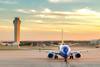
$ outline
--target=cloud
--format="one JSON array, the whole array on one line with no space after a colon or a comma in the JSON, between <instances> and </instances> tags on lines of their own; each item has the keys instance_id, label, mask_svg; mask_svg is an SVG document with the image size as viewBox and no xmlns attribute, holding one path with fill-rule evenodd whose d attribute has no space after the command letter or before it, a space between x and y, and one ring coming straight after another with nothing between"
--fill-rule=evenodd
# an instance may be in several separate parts
<instances>
[{"instance_id":1,"label":"cloud","mask_svg":"<svg viewBox=\"0 0 100 67\"><path fill-rule=\"evenodd\" d=\"M18 9L14 11L16 11L16 12L28 14L35 13L36 11L37 10L33 10L31 9L32 10L24 9Z\"/></svg>"},{"instance_id":2,"label":"cloud","mask_svg":"<svg viewBox=\"0 0 100 67\"><path fill-rule=\"evenodd\" d=\"M66 15L65 17L66 19L71 18L82 19L87 20L83 18L93 18L91 19L95 18L93 19L100 18L100 12L98 12L87 7L85 8L77 9L70 12L69 11L69 15ZM67 13L67 14L68 14L68 13Z\"/></svg>"},{"instance_id":3,"label":"cloud","mask_svg":"<svg viewBox=\"0 0 100 67\"><path fill-rule=\"evenodd\" d=\"M50 9L46 8L42 11L38 11L31 9L16 9L15 11L17 12L29 14L36 13L45 13L43 14L48 13L52 13L52 11Z\"/></svg>"},{"instance_id":4,"label":"cloud","mask_svg":"<svg viewBox=\"0 0 100 67\"><path fill-rule=\"evenodd\" d=\"M0 3L3 4L17 4L18 2L14 0L0 0Z\"/></svg>"},{"instance_id":5,"label":"cloud","mask_svg":"<svg viewBox=\"0 0 100 67\"><path fill-rule=\"evenodd\" d=\"M90 17L95 18L100 18L100 12L93 10L87 7L85 8L80 9L73 11L77 14L81 14L80 15L88 17L86 16Z\"/></svg>"},{"instance_id":6,"label":"cloud","mask_svg":"<svg viewBox=\"0 0 100 67\"><path fill-rule=\"evenodd\" d=\"M69 15L75 15L75 13L73 14L73 12L61 11L52 11L51 9L47 8L45 8L45 9L41 11L37 11L34 16L42 18L50 18L54 19L63 17L67 15L68 16Z\"/></svg>"},{"instance_id":7,"label":"cloud","mask_svg":"<svg viewBox=\"0 0 100 67\"><path fill-rule=\"evenodd\" d=\"M49 15L55 15L56 17L56 15L60 16L71 15L78 15L80 14L76 14L74 10L74 12L60 11L52 11L52 10L48 8L44 8L46 9L39 11L31 9L16 9L15 11L20 13L33 14L39 15L39 14L43 16L45 15L49 16L47 15L51 16ZM78 12L78 11L77 10L77 12Z\"/></svg>"},{"instance_id":8,"label":"cloud","mask_svg":"<svg viewBox=\"0 0 100 67\"><path fill-rule=\"evenodd\" d=\"M31 19L27 19L23 22L31 22L38 23L42 23L44 21L40 20L37 20Z\"/></svg>"},{"instance_id":9,"label":"cloud","mask_svg":"<svg viewBox=\"0 0 100 67\"><path fill-rule=\"evenodd\" d=\"M36 10L29 10L29 12L33 12L32 13L36 12Z\"/></svg>"},{"instance_id":10,"label":"cloud","mask_svg":"<svg viewBox=\"0 0 100 67\"><path fill-rule=\"evenodd\" d=\"M83 8L75 11L78 13L83 14L97 14L97 12L92 10L88 8Z\"/></svg>"},{"instance_id":11,"label":"cloud","mask_svg":"<svg viewBox=\"0 0 100 67\"><path fill-rule=\"evenodd\" d=\"M62 24L77 25L79 24L80 25L79 23L81 22L89 23L90 22L96 22L94 21L99 22L95 20L100 18L100 12L98 12L89 8L86 7L86 8L77 9L72 11L54 11L48 8L44 8L46 9L40 11L31 9L27 10L29 9L17 9L17 12L23 13L31 15L31 19L33 16L34 19L38 18L37 19L41 20L41 19L45 21L43 22L53 22L51 21L55 22L58 22L59 24L63 23ZM71 24L67 23L70 22L71 22ZM60 20L61 23L59 23ZM40 20L39 22L41 23ZM37 21L36 23L38 23ZM78 23L76 22L80 22Z\"/></svg>"},{"instance_id":12,"label":"cloud","mask_svg":"<svg viewBox=\"0 0 100 67\"><path fill-rule=\"evenodd\" d=\"M48 0L48 2L57 4L60 3L84 3L82 2L87 3L91 1L86 0Z\"/></svg>"},{"instance_id":13,"label":"cloud","mask_svg":"<svg viewBox=\"0 0 100 67\"><path fill-rule=\"evenodd\" d=\"M51 9L47 8L46 8L42 11L36 11L40 14L48 15L51 16L49 15L62 16L92 16L100 14L100 12L95 11L90 9L91 8L86 7L86 8L77 9L72 11L52 11Z\"/></svg>"},{"instance_id":14,"label":"cloud","mask_svg":"<svg viewBox=\"0 0 100 67\"><path fill-rule=\"evenodd\" d=\"M59 16L51 15L39 14L40 15L35 15L35 17L46 18L50 18L48 19L52 18L53 19L58 17Z\"/></svg>"},{"instance_id":15,"label":"cloud","mask_svg":"<svg viewBox=\"0 0 100 67\"><path fill-rule=\"evenodd\" d=\"M72 0L49 0L49 2L54 3L63 3L68 2L72 2Z\"/></svg>"},{"instance_id":16,"label":"cloud","mask_svg":"<svg viewBox=\"0 0 100 67\"><path fill-rule=\"evenodd\" d=\"M5 25L7 26L2 25L1 27L0 25L0 30L4 31L2 30L10 31L14 28L11 26L9 26Z\"/></svg>"},{"instance_id":17,"label":"cloud","mask_svg":"<svg viewBox=\"0 0 100 67\"><path fill-rule=\"evenodd\" d=\"M22 9L17 9L16 11L21 13L25 13L28 14L29 12Z\"/></svg>"},{"instance_id":18,"label":"cloud","mask_svg":"<svg viewBox=\"0 0 100 67\"><path fill-rule=\"evenodd\" d=\"M35 17L46 18L54 18L59 17L55 15L53 11L48 8L46 8L42 11L38 11L31 9L20 9L14 10L17 12L27 14L31 15Z\"/></svg>"},{"instance_id":19,"label":"cloud","mask_svg":"<svg viewBox=\"0 0 100 67\"><path fill-rule=\"evenodd\" d=\"M13 26L7 26L4 25L0 26L0 28L1 30L12 31L13 30ZM32 29L25 27L24 28L22 25L21 30L29 31L32 31ZM9 29L10 30L8 30L8 29Z\"/></svg>"},{"instance_id":20,"label":"cloud","mask_svg":"<svg viewBox=\"0 0 100 67\"><path fill-rule=\"evenodd\" d=\"M0 28L10 28L12 27L5 26L1 25L3 26L0 26Z\"/></svg>"},{"instance_id":21,"label":"cloud","mask_svg":"<svg viewBox=\"0 0 100 67\"><path fill-rule=\"evenodd\" d=\"M32 31L32 29L27 27L23 27L22 25L21 30L22 31Z\"/></svg>"},{"instance_id":22,"label":"cloud","mask_svg":"<svg viewBox=\"0 0 100 67\"><path fill-rule=\"evenodd\" d=\"M46 8L42 11L40 12L44 13L51 13L52 11L48 8Z\"/></svg>"},{"instance_id":23,"label":"cloud","mask_svg":"<svg viewBox=\"0 0 100 67\"><path fill-rule=\"evenodd\" d=\"M0 22L11 22L13 20L4 18L0 20Z\"/></svg>"},{"instance_id":24,"label":"cloud","mask_svg":"<svg viewBox=\"0 0 100 67\"><path fill-rule=\"evenodd\" d=\"M61 17L65 18L69 17L72 18L70 17L74 18L75 16L75 18L86 17L94 17L95 15L96 18L100 18L100 12L99 12L92 10L91 9L86 7L86 8L77 9L72 11L54 11L48 8L44 8L46 9L40 11L32 9L18 9L16 10L17 12L31 15L35 17L46 18L61 18Z\"/></svg>"}]
</instances>

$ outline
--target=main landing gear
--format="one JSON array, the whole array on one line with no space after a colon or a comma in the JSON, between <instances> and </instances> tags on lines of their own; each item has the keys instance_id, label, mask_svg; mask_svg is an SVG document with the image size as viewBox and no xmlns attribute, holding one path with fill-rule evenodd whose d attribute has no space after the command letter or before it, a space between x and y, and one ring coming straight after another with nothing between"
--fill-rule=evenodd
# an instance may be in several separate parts
<instances>
[{"instance_id":1,"label":"main landing gear","mask_svg":"<svg viewBox=\"0 0 100 67\"><path fill-rule=\"evenodd\" d=\"M58 56L56 55L55 54L54 59L58 59Z\"/></svg>"}]
</instances>

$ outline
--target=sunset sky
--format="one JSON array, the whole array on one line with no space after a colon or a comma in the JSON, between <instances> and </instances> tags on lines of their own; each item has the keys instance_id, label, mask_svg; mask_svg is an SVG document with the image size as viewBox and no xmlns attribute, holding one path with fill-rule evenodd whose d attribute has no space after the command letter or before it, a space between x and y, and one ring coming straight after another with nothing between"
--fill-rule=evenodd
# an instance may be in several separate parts
<instances>
[{"instance_id":1,"label":"sunset sky","mask_svg":"<svg viewBox=\"0 0 100 67\"><path fill-rule=\"evenodd\" d=\"M65 30L64 31L64 40L87 40L100 39L100 0L0 0L0 41L5 41L14 40L13 25L13 21L16 16L20 17L21 21L21 40L60 40L61 38L61 29Z\"/></svg>"}]
</instances>

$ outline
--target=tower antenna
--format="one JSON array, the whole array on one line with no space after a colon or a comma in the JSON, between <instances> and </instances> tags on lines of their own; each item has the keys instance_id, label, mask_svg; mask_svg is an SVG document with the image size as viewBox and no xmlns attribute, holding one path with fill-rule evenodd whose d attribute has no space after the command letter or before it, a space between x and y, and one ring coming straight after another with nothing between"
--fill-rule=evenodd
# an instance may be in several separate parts
<instances>
[{"instance_id":1,"label":"tower antenna","mask_svg":"<svg viewBox=\"0 0 100 67\"><path fill-rule=\"evenodd\" d=\"M61 40L62 38L61 43L64 44L63 33L63 27L61 30Z\"/></svg>"}]
</instances>

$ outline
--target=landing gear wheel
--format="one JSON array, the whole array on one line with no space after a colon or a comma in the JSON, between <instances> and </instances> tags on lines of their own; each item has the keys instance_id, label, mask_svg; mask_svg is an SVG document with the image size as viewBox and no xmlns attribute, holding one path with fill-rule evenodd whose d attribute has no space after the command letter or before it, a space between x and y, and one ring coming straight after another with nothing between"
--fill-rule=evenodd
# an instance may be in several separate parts
<instances>
[{"instance_id":1,"label":"landing gear wheel","mask_svg":"<svg viewBox=\"0 0 100 67\"><path fill-rule=\"evenodd\" d=\"M70 59L74 59L72 54L70 57Z\"/></svg>"},{"instance_id":2,"label":"landing gear wheel","mask_svg":"<svg viewBox=\"0 0 100 67\"><path fill-rule=\"evenodd\" d=\"M67 64L68 62L67 58L64 58L64 60Z\"/></svg>"},{"instance_id":3,"label":"landing gear wheel","mask_svg":"<svg viewBox=\"0 0 100 67\"><path fill-rule=\"evenodd\" d=\"M58 59L58 56L56 55L55 54L54 59Z\"/></svg>"}]
</instances>

